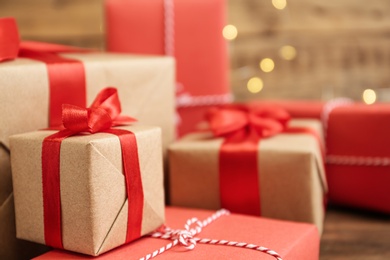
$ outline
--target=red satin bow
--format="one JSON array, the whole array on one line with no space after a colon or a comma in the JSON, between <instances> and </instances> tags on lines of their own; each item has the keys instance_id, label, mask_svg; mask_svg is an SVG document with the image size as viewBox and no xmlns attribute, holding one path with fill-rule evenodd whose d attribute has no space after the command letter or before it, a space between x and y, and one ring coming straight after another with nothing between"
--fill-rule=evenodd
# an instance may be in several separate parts
<instances>
[{"instance_id":1,"label":"red satin bow","mask_svg":"<svg viewBox=\"0 0 390 260\"><path fill-rule=\"evenodd\" d=\"M286 129L288 121L290 120L290 116L284 109L273 106L254 106L250 107L245 105L229 105L210 109L206 116L211 130L216 137L224 137L231 141L241 141L246 138L257 140L264 138L270 137L284 131Z\"/></svg>"},{"instance_id":2,"label":"red satin bow","mask_svg":"<svg viewBox=\"0 0 390 260\"><path fill-rule=\"evenodd\" d=\"M88 108L82 108L77 106L66 104L63 105L62 118L64 127L69 130L75 133L84 132L97 133L106 130L114 126L127 125L138 120L127 116L121 115L121 107L117 91L115 88L108 87L102 90L95 99L91 106Z\"/></svg>"}]
</instances>

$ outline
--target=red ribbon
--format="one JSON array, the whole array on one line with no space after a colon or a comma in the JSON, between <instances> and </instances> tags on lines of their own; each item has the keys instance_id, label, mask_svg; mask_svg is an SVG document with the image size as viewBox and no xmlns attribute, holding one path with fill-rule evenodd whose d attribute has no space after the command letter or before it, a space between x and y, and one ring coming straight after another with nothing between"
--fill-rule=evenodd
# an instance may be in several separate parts
<instances>
[{"instance_id":1,"label":"red ribbon","mask_svg":"<svg viewBox=\"0 0 390 260\"><path fill-rule=\"evenodd\" d=\"M288 114L284 110L267 107L258 107L255 109L242 105L230 105L211 109L207 115L207 118L211 129L215 136L225 138L219 153L219 162L221 206L234 212L246 214L261 215L259 184L257 159L258 149L258 142L263 138L267 138L283 131L286 127L287 123L290 118Z\"/></svg>"},{"instance_id":2,"label":"red ribbon","mask_svg":"<svg viewBox=\"0 0 390 260\"><path fill-rule=\"evenodd\" d=\"M320 139L315 132L305 128L286 128L291 116L284 109L274 106L268 106L260 105L251 107L244 105L229 105L220 107L213 108L208 112L207 117L211 130L216 137L223 137L224 141L219 152L219 174L221 206L234 212L246 214L261 215L261 200L259 188L258 159L258 144L261 139L271 137L282 132L293 133L309 133L314 135L320 143Z\"/></svg>"},{"instance_id":3,"label":"red ribbon","mask_svg":"<svg viewBox=\"0 0 390 260\"><path fill-rule=\"evenodd\" d=\"M79 61L74 59L66 58L57 55L63 52L84 52L87 50L54 44L31 42L20 42L18 31L15 19L11 18L0 18L0 62L17 58L18 57L27 58L41 61L45 63L48 71L48 79L50 87L49 96L50 94L49 111L49 127L56 127L61 125L61 105L66 103L84 107L86 106L86 87L85 72L83 64Z\"/></svg>"},{"instance_id":4,"label":"red ribbon","mask_svg":"<svg viewBox=\"0 0 390 260\"><path fill-rule=\"evenodd\" d=\"M94 133L101 132L110 133L118 136L121 144L123 169L125 178L128 201L128 220L126 240L125 243L140 237L142 220L144 198L140 170L137 143L134 133L126 130L111 128L114 126L127 125L137 120L126 116L120 115L121 108L116 88L106 88L99 93L95 100L89 108L83 108L72 105L63 105L62 116L64 129L56 133L45 138L42 145L42 171L43 193L44 217L44 231L46 244L50 246L62 249L61 209L60 190L60 154L61 142L66 138L79 133L84 132Z\"/></svg>"}]
</instances>

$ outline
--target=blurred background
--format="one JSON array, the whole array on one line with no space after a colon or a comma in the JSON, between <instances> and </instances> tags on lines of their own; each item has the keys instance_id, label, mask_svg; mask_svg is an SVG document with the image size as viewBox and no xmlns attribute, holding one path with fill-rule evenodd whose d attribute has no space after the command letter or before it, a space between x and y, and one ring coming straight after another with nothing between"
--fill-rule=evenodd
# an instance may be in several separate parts
<instances>
[{"instance_id":1,"label":"blurred background","mask_svg":"<svg viewBox=\"0 0 390 260\"><path fill-rule=\"evenodd\" d=\"M231 88L237 100L290 98L291 99L319 99L326 100L336 97L344 96L370 103L382 101L390 101L390 1L386 0L296 0L292 1L280 0L228 0L228 24L223 33L229 45L231 75ZM22 39L43 41L101 49L105 47L104 36L105 30L103 14L103 0L0 0L0 17L13 16L17 19Z\"/></svg>"}]
</instances>

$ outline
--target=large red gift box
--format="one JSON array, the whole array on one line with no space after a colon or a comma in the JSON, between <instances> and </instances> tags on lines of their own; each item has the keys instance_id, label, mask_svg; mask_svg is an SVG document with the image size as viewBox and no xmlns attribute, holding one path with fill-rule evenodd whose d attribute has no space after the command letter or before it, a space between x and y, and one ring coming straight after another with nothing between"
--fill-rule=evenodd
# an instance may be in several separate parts
<instances>
[{"instance_id":1,"label":"large red gift box","mask_svg":"<svg viewBox=\"0 0 390 260\"><path fill-rule=\"evenodd\" d=\"M259 246L262 246L274 251L281 256L281 259L288 260L314 260L319 258L319 235L315 226L310 224L289 222L236 214L224 215L215 220L205 227L194 237L249 243ZM187 250L179 245L158 255L156 259L261 259L267 260L277 259L273 256L256 250L232 246L207 244L203 244L198 242L193 250ZM139 259L170 243L170 241L163 239L146 237L95 258L96 260L117 259L129 260L132 259ZM195 217L202 221L212 215L214 211L188 209L171 207L166 207L166 225L175 229L184 229L184 225L188 219ZM75 260L88 259L92 259L90 257L63 251L54 250L34 259L36 260L59 259L71 259Z\"/></svg>"},{"instance_id":2,"label":"large red gift box","mask_svg":"<svg viewBox=\"0 0 390 260\"><path fill-rule=\"evenodd\" d=\"M344 99L336 99L328 102L312 101L258 101L254 103L272 103L283 107L295 117L314 118L322 118L326 139L327 157L326 170L329 188L329 202L337 204L390 213L390 193L388 188L390 181L390 140L389 136L390 128L390 104L380 103L370 105L348 102Z\"/></svg>"},{"instance_id":3,"label":"large red gift box","mask_svg":"<svg viewBox=\"0 0 390 260\"><path fill-rule=\"evenodd\" d=\"M150 0L146 1L130 0L106 0L105 7L106 11L107 47L109 51L145 54L166 55L175 56L177 65L177 97L178 115L178 132L180 136L193 130L202 117L205 109L209 106L228 102L231 98L228 86L228 68L227 45L222 35L223 28L226 24L226 5L225 0Z\"/></svg>"}]
</instances>

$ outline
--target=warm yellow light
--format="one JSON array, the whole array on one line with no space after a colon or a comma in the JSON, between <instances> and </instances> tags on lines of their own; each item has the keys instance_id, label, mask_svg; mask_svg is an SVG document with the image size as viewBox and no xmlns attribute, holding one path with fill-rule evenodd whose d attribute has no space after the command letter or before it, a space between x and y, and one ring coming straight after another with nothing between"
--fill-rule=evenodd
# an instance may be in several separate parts
<instances>
[{"instance_id":1,"label":"warm yellow light","mask_svg":"<svg viewBox=\"0 0 390 260\"><path fill-rule=\"evenodd\" d=\"M272 0L272 3L275 8L280 10L284 9L287 5L287 1L285 0Z\"/></svg>"},{"instance_id":2,"label":"warm yellow light","mask_svg":"<svg viewBox=\"0 0 390 260\"><path fill-rule=\"evenodd\" d=\"M227 40L233 40L237 37L238 33L238 32L237 28L233 25L229 24L230 25L226 25L223 29L223 37Z\"/></svg>"},{"instance_id":3,"label":"warm yellow light","mask_svg":"<svg viewBox=\"0 0 390 260\"><path fill-rule=\"evenodd\" d=\"M261 91L263 87L263 82L260 78L256 77L252 77L248 82L247 84L247 88L249 92L253 93L257 93Z\"/></svg>"},{"instance_id":4,"label":"warm yellow light","mask_svg":"<svg viewBox=\"0 0 390 260\"><path fill-rule=\"evenodd\" d=\"M279 55L282 56L280 57L286 60L292 60L296 57L297 53L296 49L293 46L287 45L283 46L282 46L279 51Z\"/></svg>"},{"instance_id":5,"label":"warm yellow light","mask_svg":"<svg viewBox=\"0 0 390 260\"><path fill-rule=\"evenodd\" d=\"M260 64L260 69L265 72L269 72L273 71L273 70L275 66L275 65L273 60L269 58L265 58L261 60L259 66Z\"/></svg>"},{"instance_id":6,"label":"warm yellow light","mask_svg":"<svg viewBox=\"0 0 390 260\"><path fill-rule=\"evenodd\" d=\"M374 90L370 89L365 89L363 93L362 98L365 103L369 105L375 103L377 96L376 97L376 92Z\"/></svg>"}]
</instances>

